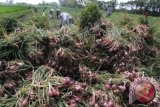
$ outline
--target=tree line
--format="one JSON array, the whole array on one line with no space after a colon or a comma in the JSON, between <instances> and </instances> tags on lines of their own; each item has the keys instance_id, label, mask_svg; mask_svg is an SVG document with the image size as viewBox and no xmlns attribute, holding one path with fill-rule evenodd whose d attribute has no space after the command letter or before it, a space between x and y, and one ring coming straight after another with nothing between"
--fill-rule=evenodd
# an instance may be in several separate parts
<instances>
[{"instance_id":1,"label":"tree line","mask_svg":"<svg viewBox=\"0 0 160 107\"><path fill-rule=\"evenodd\" d=\"M139 14L144 14L145 10L146 11L150 14L148 15L156 16L160 16L160 0L131 0L129 1L125 3L123 3L119 4L123 7L123 6L128 7L130 7L131 10L128 10L128 12Z\"/></svg>"},{"instance_id":2,"label":"tree line","mask_svg":"<svg viewBox=\"0 0 160 107\"><path fill-rule=\"evenodd\" d=\"M117 10L122 11L124 10L130 12L128 13L143 14L147 11L149 15L156 16L160 16L160 0L129 0L128 2L122 3L119 4L121 8ZM62 6L73 7L84 7L85 4L92 2L96 2L100 9L103 9L109 5L113 7L114 10L117 5L118 5L117 0L111 0L107 2L103 1L91 0L59 0L59 1ZM129 8L131 9L128 9Z\"/></svg>"}]
</instances>

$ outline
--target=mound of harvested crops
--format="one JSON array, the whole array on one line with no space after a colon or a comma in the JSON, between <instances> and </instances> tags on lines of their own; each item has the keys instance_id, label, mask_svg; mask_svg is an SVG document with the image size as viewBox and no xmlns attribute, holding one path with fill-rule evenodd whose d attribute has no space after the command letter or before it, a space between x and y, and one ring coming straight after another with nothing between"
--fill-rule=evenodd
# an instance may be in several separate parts
<instances>
[{"instance_id":1,"label":"mound of harvested crops","mask_svg":"<svg viewBox=\"0 0 160 107\"><path fill-rule=\"evenodd\" d=\"M148 66L148 61L153 58L153 59L157 56L159 51L155 45L148 44L148 39L152 39L151 35L148 32L146 25L141 25L132 30L124 30L126 34L132 34L131 39L126 38L120 31L116 31L116 27L106 22L102 26L94 28L91 33L82 34L81 32L68 32L65 34L50 32L43 30L35 29L20 36L13 37L9 40L6 38L1 39L0 54L0 99L0 106L3 107L52 107L125 107L129 107L156 106L159 99L156 101L144 103L139 103L129 104L129 96L130 91L129 88L131 83L140 78L145 78L146 75L144 75L139 68ZM145 38L149 36L147 40Z\"/></svg>"}]
</instances>

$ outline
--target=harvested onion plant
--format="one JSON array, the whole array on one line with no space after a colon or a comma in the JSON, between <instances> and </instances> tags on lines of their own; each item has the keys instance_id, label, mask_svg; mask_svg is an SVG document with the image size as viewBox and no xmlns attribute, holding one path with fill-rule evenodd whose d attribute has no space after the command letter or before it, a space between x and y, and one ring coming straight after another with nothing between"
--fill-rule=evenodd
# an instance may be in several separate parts
<instances>
[{"instance_id":1,"label":"harvested onion plant","mask_svg":"<svg viewBox=\"0 0 160 107\"><path fill-rule=\"evenodd\" d=\"M144 25L139 25L133 30L124 28L120 29L116 28L110 23L107 22L102 25L95 27L88 33L84 34L76 30L76 32L69 29L67 31L54 33L49 31L32 28L33 30L29 29L29 32L21 33L20 37L15 34L10 40L6 37L0 40L0 102L0 107L129 107L128 100L128 96L130 83L134 81L135 78L140 78L144 76L140 68L148 66L147 63L158 56L159 51L155 44L148 43L148 41L153 39L148 31L148 27ZM129 105L135 107L148 106L146 105L133 105ZM158 64L160 62L156 60Z\"/></svg>"}]
</instances>

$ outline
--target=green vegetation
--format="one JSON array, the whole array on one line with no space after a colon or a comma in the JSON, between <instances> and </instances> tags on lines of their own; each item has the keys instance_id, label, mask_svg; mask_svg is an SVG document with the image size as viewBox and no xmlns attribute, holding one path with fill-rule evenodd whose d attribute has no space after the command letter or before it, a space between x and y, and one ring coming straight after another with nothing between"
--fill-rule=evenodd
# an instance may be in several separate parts
<instances>
[{"instance_id":1,"label":"green vegetation","mask_svg":"<svg viewBox=\"0 0 160 107\"><path fill-rule=\"evenodd\" d=\"M141 15L133 14L129 14L125 12L115 12L110 16L112 17L108 18L107 17L104 19L111 21L113 23L115 24L113 25L119 26L121 21L123 20L124 16L127 17L128 17L135 22L138 23L140 18L144 19L142 18L145 16ZM81 11L83 8L75 8L64 7L60 7L61 10L69 13L73 16L76 17L76 21L79 18ZM155 27L156 25L156 28L160 28L160 24L159 23L160 17L156 17L150 16L148 18L148 22L151 27ZM104 11L101 11L105 17L104 13L105 15ZM74 12L73 10L74 9Z\"/></svg>"},{"instance_id":2,"label":"green vegetation","mask_svg":"<svg viewBox=\"0 0 160 107\"><path fill-rule=\"evenodd\" d=\"M4 28L7 33L13 32L14 30L15 29L20 26L21 25L19 25L17 20L12 18L5 18L1 20L0 25L1 28Z\"/></svg>"},{"instance_id":3,"label":"green vegetation","mask_svg":"<svg viewBox=\"0 0 160 107\"><path fill-rule=\"evenodd\" d=\"M81 12L79 26L81 30L88 30L92 27L94 26L95 22L97 22L101 20L99 19L103 16L102 15L99 10L97 6L94 4L88 4Z\"/></svg>"},{"instance_id":4,"label":"green vegetation","mask_svg":"<svg viewBox=\"0 0 160 107\"><path fill-rule=\"evenodd\" d=\"M4 5L0 5L0 21L2 22L4 18L9 18L18 19L23 18L30 13L31 13L31 9L28 8L30 7L24 6L16 6Z\"/></svg>"},{"instance_id":5,"label":"green vegetation","mask_svg":"<svg viewBox=\"0 0 160 107\"><path fill-rule=\"evenodd\" d=\"M28 7L24 6L10 6L4 5L0 5L0 14L4 14L9 13L20 11L28 9Z\"/></svg>"},{"instance_id":6,"label":"green vegetation","mask_svg":"<svg viewBox=\"0 0 160 107\"><path fill-rule=\"evenodd\" d=\"M82 8L75 8L64 7L60 7L61 10L67 12L71 14L72 16L77 17L80 15ZM74 9L74 12L73 10Z\"/></svg>"},{"instance_id":7,"label":"green vegetation","mask_svg":"<svg viewBox=\"0 0 160 107\"><path fill-rule=\"evenodd\" d=\"M19 20L17 19L22 19L31 12L31 8L30 10L27 6L16 6L4 5L0 5L0 37L3 37L4 35L4 33L8 33L13 32L16 28L20 26L18 23Z\"/></svg>"},{"instance_id":8,"label":"green vegetation","mask_svg":"<svg viewBox=\"0 0 160 107\"><path fill-rule=\"evenodd\" d=\"M50 29L50 22L48 17L44 16L33 16L31 19L31 24L32 22L34 26L35 25L37 28L44 29Z\"/></svg>"},{"instance_id":9,"label":"green vegetation","mask_svg":"<svg viewBox=\"0 0 160 107\"><path fill-rule=\"evenodd\" d=\"M158 81L160 77L160 33L159 17L150 17L145 21L142 15L138 15L119 12L115 12L110 18L104 17L95 5L90 5L85 8L73 8L61 7L61 10L70 13L75 19L76 23L80 23L80 26L76 25L59 29L59 20L55 19L48 19L48 13L49 9L45 11L46 15L42 16L42 10L38 10L37 13L26 10L3 14L0 17L1 22L0 37L0 107L77 107L91 107L96 105L98 107L150 107L146 104L128 104L129 87L133 80L138 78L146 77L153 77ZM85 33L78 28L84 29L86 27L91 28L93 31ZM3 34L3 31L12 28L13 26L12 32ZM19 29L14 30L14 26L15 28L18 22L21 25ZM99 21L100 17L102 23L95 24L98 26L93 26L94 23ZM155 102L149 106L154 107ZM30 12L29 14L23 14L26 12ZM7 18L11 16L13 18Z\"/></svg>"},{"instance_id":10,"label":"green vegetation","mask_svg":"<svg viewBox=\"0 0 160 107\"><path fill-rule=\"evenodd\" d=\"M129 0L129 1L125 3L121 3L121 6L127 6L132 8L136 7L136 9L128 10L127 11L131 13L135 13L144 14L144 9L145 11L146 16L148 14L155 16L160 16L159 10L160 6L159 3L160 1L158 0Z\"/></svg>"},{"instance_id":11,"label":"green vegetation","mask_svg":"<svg viewBox=\"0 0 160 107\"><path fill-rule=\"evenodd\" d=\"M114 23L115 26L122 27L122 26L121 22L125 22L131 26L127 26L130 27L132 27L137 25L138 24L147 23L147 24L150 28L149 30L151 33L153 37L158 43L160 40L160 25L159 23L160 17L156 17L150 16L148 17L147 22L142 22L145 20L143 15L130 14L122 12L114 12L112 16L110 18L106 18L106 20L108 20ZM129 20L129 22L127 22L125 18L128 18ZM160 47L160 44L159 45Z\"/></svg>"}]
</instances>

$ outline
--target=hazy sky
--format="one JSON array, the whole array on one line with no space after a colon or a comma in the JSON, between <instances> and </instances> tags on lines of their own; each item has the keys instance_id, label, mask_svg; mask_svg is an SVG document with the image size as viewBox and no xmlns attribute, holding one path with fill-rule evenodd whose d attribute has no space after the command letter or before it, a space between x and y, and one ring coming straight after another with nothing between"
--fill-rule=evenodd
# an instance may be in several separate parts
<instances>
[{"instance_id":1,"label":"hazy sky","mask_svg":"<svg viewBox=\"0 0 160 107\"><path fill-rule=\"evenodd\" d=\"M24 2L33 4L37 4L42 2L42 0L14 0L14 4L16 2ZM58 2L60 0L45 0L43 1L50 2ZM129 0L127 0L118 0L118 2L125 2ZM0 2L5 2L7 0L0 0ZM109 0L103 0L106 1L111 1Z\"/></svg>"}]
</instances>

